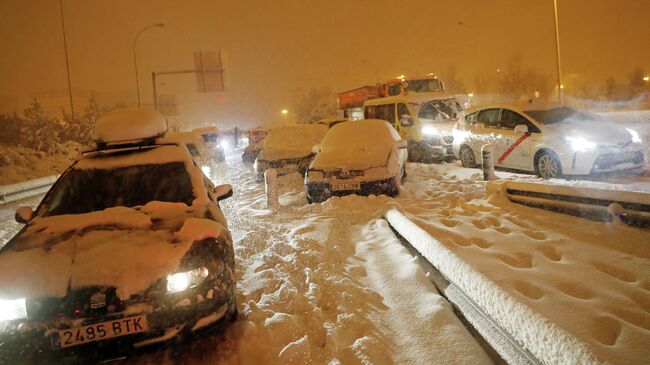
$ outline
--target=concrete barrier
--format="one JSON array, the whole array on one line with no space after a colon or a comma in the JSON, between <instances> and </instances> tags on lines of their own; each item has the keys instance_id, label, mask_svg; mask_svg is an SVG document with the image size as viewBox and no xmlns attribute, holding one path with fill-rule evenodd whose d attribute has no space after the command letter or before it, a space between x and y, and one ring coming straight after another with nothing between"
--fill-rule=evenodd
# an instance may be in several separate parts
<instances>
[{"instance_id":1,"label":"concrete barrier","mask_svg":"<svg viewBox=\"0 0 650 365\"><path fill-rule=\"evenodd\" d=\"M53 175L45 177L7 185L0 186L0 205L9 203L47 192L57 179L58 179L59 175Z\"/></svg>"}]
</instances>

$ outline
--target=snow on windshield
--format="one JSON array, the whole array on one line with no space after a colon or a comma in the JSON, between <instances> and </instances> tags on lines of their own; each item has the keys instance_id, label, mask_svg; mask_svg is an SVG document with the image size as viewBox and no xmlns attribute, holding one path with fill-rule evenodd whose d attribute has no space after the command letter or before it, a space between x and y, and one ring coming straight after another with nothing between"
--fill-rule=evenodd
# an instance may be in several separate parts
<instances>
[{"instance_id":1,"label":"snow on windshield","mask_svg":"<svg viewBox=\"0 0 650 365\"><path fill-rule=\"evenodd\" d=\"M347 151L352 151L376 149L388 149L392 148L393 142L400 139L399 135L384 121L376 120L364 120L358 121L341 123L331 128L321 143L321 149L324 151L332 151L336 150Z\"/></svg>"}]
</instances>

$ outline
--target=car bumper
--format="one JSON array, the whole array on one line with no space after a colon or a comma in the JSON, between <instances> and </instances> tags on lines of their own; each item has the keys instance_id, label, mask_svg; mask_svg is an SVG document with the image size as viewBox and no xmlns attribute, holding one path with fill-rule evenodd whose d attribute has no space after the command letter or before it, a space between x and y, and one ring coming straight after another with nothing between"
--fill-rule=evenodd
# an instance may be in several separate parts
<instances>
[{"instance_id":1,"label":"car bumper","mask_svg":"<svg viewBox=\"0 0 650 365\"><path fill-rule=\"evenodd\" d=\"M566 175L585 175L626 171L644 168L645 158L641 149L623 151L602 151L595 153L590 153L578 152L565 156L562 161L563 173Z\"/></svg>"},{"instance_id":2,"label":"car bumper","mask_svg":"<svg viewBox=\"0 0 650 365\"><path fill-rule=\"evenodd\" d=\"M219 292L199 287L185 293L184 297L189 299L179 300L172 308L167 308L148 302L129 303L120 312L97 316L83 316L76 318L67 318L60 316L39 321L16 320L0 325L0 363L8 359L28 358L36 356L58 357L77 356L113 356L138 348L179 338L186 334L198 332L232 317L236 311L234 291ZM57 335L59 330L74 329L85 326L107 322L123 320L138 317L146 317L147 331L106 339L99 339L78 345L66 347L61 345L62 338Z\"/></svg>"},{"instance_id":3,"label":"car bumper","mask_svg":"<svg viewBox=\"0 0 650 365\"><path fill-rule=\"evenodd\" d=\"M314 202L323 202L333 196L358 195L364 196L384 194L390 196L395 196L398 192L398 185L395 177L386 179L369 181L360 181L358 189L334 190L332 183L326 181L322 182L306 182L305 185L308 199ZM346 182L342 180L341 182Z\"/></svg>"},{"instance_id":4,"label":"car bumper","mask_svg":"<svg viewBox=\"0 0 650 365\"><path fill-rule=\"evenodd\" d=\"M304 174L308 167L312 159L312 156L304 158L272 161L261 160L257 159L255 162L254 167L258 182L264 181L264 175L265 171L272 168L277 171L277 176L281 176L296 172Z\"/></svg>"}]
</instances>

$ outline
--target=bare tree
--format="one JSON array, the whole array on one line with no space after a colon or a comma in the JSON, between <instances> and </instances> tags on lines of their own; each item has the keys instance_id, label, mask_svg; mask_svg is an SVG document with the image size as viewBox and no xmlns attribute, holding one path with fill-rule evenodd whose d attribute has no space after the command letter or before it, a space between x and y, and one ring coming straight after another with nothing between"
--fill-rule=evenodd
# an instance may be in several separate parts
<instances>
[{"instance_id":1,"label":"bare tree","mask_svg":"<svg viewBox=\"0 0 650 365\"><path fill-rule=\"evenodd\" d=\"M299 122L304 123L312 123L329 116L336 115L338 108L337 95L327 88L313 88L301 97L298 98L298 103L295 107L297 117Z\"/></svg>"},{"instance_id":2,"label":"bare tree","mask_svg":"<svg viewBox=\"0 0 650 365\"><path fill-rule=\"evenodd\" d=\"M532 67L524 66L522 55L516 55L510 59L506 68L502 69L500 73L499 84L502 92L519 96L524 96L528 97L533 95L537 91L541 96L545 97L550 95L554 88L554 83L550 74L541 72Z\"/></svg>"}]
</instances>

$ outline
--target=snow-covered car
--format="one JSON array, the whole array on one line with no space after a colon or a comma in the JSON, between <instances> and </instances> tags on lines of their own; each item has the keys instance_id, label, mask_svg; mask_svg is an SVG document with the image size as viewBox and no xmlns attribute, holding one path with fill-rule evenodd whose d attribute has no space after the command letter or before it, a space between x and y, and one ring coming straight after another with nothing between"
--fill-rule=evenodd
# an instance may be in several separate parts
<instances>
[{"instance_id":1,"label":"snow-covered car","mask_svg":"<svg viewBox=\"0 0 650 365\"><path fill-rule=\"evenodd\" d=\"M316 122L318 124L326 125L329 129L336 125L340 123L348 121L349 120L345 118L336 116L338 117L329 117L321 119Z\"/></svg>"},{"instance_id":2,"label":"snow-covered car","mask_svg":"<svg viewBox=\"0 0 650 365\"><path fill-rule=\"evenodd\" d=\"M248 145L244 149L242 155L242 163L253 163L257 157L263 146L262 142L267 137L270 130L270 126L259 126L248 131Z\"/></svg>"},{"instance_id":3,"label":"snow-covered car","mask_svg":"<svg viewBox=\"0 0 650 365\"><path fill-rule=\"evenodd\" d=\"M34 211L29 206L17 209L16 220L26 225L0 251L0 353L16 362L15 356L25 349L57 355L68 355L99 347L128 344L136 348L189 335L236 318L234 255L231 234L217 202L233 194L230 185L213 186L193 160L184 144L167 143L158 139L166 130L165 117L153 110L131 109L108 113L97 122L95 131L96 149L86 152L62 174Z\"/></svg>"},{"instance_id":4,"label":"snow-covered car","mask_svg":"<svg viewBox=\"0 0 650 365\"><path fill-rule=\"evenodd\" d=\"M192 130L190 133L195 136L194 140L201 140L204 149L205 149L207 157L213 160L221 162L225 161L225 150L227 143L224 138L221 138L221 133L217 128L212 126L213 127L205 127Z\"/></svg>"},{"instance_id":5,"label":"snow-covered car","mask_svg":"<svg viewBox=\"0 0 650 365\"><path fill-rule=\"evenodd\" d=\"M464 120L458 122L454 129L454 152L464 167L475 167L480 160L481 147L489 143L494 145L496 167L534 173L543 178L554 178L566 175L585 175L617 171L634 171L642 169L644 164L644 157L641 139L636 131L594 115L559 104L531 104L517 105L495 105L469 111Z\"/></svg>"},{"instance_id":6,"label":"snow-covered car","mask_svg":"<svg viewBox=\"0 0 650 365\"><path fill-rule=\"evenodd\" d=\"M402 138L408 141L409 160L417 162L431 163L445 160L450 161L454 159L452 147L453 136L452 131L457 121L463 118L463 108L455 97L445 93L413 92L407 94L367 100L364 104L364 114L366 119L380 119L388 121L399 133Z\"/></svg>"},{"instance_id":7,"label":"snow-covered car","mask_svg":"<svg viewBox=\"0 0 650 365\"><path fill-rule=\"evenodd\" d=\"M202 134L194 132L174 132L165 134L165 140L174 143L181 143L185 145L192 156L197 163L202 166L208 166L215 162L225 161L224 149L219 146L215 148L209 147L205 143Z\"/></svg>"},{"instance_id":8,"label":"snow-covered car","mask_svg":"<svg viewBox=\"0 0 650 365\"><path fill-rule=\"evenodd\" d=\"M254 167L257 178L260 182L264 180L264 174L266 170L271 168L276 169L278 176L285 175L294 172L298 172L303 175L315 155L314 150L314 146L319 144L324 136L328 129L326 125L310 124L296 124L292 125L283 125L272 129L266 139L263 141L262 148L255 161Z\"/></svg>"},{"instance_id":9,"label":"snow-covered car","mask_svg":"<svg viewBox=\"0 0 650 365\"><path fill-rule=\"evenodd\" d=\"M340 196L352 194L364 195L383 194L390 196L394 196L398 193L401 182L406 173L405 164L408 157L406 148L407 144L387 121L380 120L363 120L340 123L331 128L318 147L319 151L310 165L305 178L305 184L308 202L322 202L333 196Z\"/></svg>"}]
</instances>

